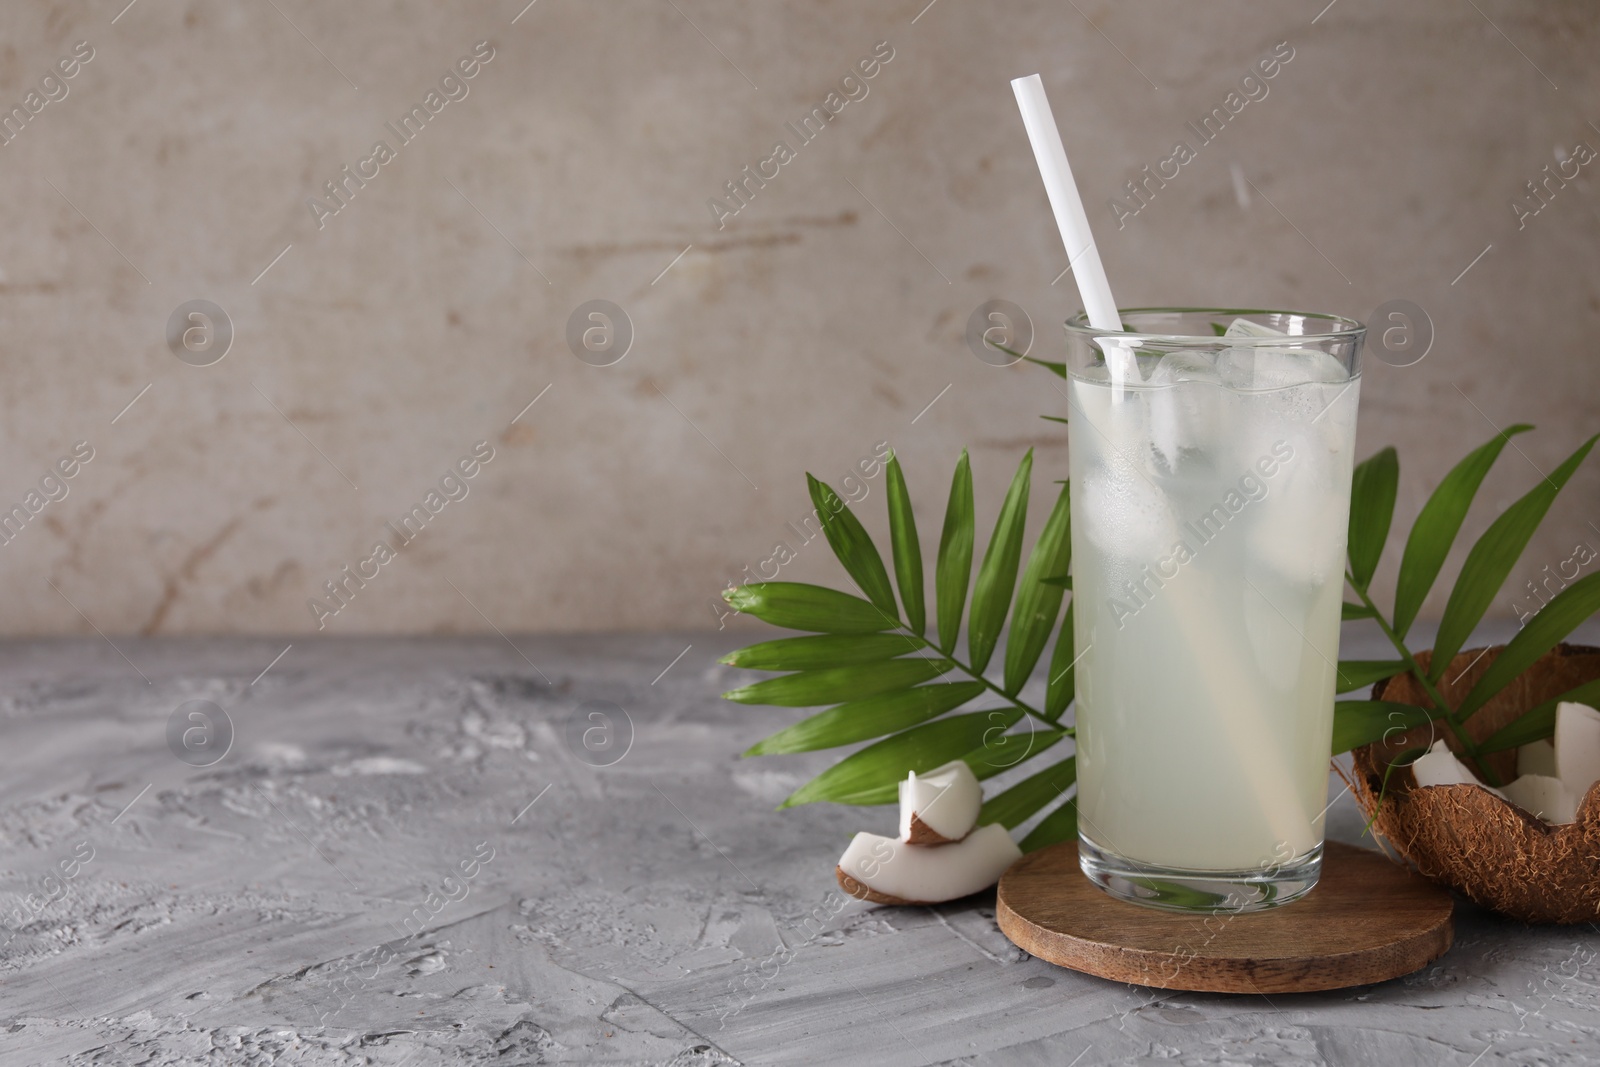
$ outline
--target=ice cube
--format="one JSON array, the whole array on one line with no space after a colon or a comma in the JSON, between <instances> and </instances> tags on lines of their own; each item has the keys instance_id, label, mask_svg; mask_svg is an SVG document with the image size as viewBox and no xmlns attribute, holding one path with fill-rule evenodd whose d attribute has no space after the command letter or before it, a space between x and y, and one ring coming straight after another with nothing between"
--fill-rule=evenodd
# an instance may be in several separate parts
<instances>
[{"instance_id":1,"label":"ice cube","mask_svg":"<svg viewBox=\"0 0 1600 1067\"><path fill-rule=\"evenodd\" d=\"M1089 537L1099 551L1110 557L1153 561L1168 551L1180 538L1178 525L1167 497L1137 469L1131 469L1127 463L1114 460L1109 466L1089 471L1074 484L1074 518L1079 529Z\"/></svg>"},{"instance_id":2,"label":"ice cube","mask_svg":"<svg viewBox=\"0 0 1600 1067\"><path fill-rule=\"evenodd\" d=\"M1227 398L1223 393L1212 356L1198 353L1174 352L1163 357L1150 376L1148 397L1151 441L1159 455L1166 473L1176 474L1208 454L1215 454Z\"/></svg>"},{"instance_id":3,"label":"ice cube","mask_svg":"<svg viewBox=\"0 0 1600 1067\"><path fill-rule=\"evenodd\" d=\"M1313 384L1341 384L1349 380L1349 375L1338 359L1327 353L1311 348L1240 348L1228 348L1218 356L1217 367L1222 382L1230 388L1243 391L1268 391Z\"/></svg>"},{"instance_id":4,"label":"ice cube","mask_svg":"<svg viewBox=\"0 0 1600 1067\"><path fill-rule=\"evenodd\" d=\"M1241 317L1237 317L1229 325L1224 332L1223 337L1276 337L1289 336L1282 331L1277 330Z\"/></svg>"},{"instance_id":5,"label":"ice cube","mask_svg":"<svg viewBox=\"0 0 1600 1067\"><path fill-rule=\"evenodd\" d=\"M1149 383L1154 386L1169 385L1190 381L1220 384L1221 380L1216 367L1214 357L1209 354L1184 351L1165 354L1150 374Z\"/></svg>"},{"instance_id":6,"label":"ice cube","mask_svg":"<svg viewBox=\"0 0 1600 1067\"><path fill-rule=\"evenodd\" d=\"M1288 584L1316 586L1337 578L1343 567L1345 523L1339 518L1345 504L1335 486L1327 454L1322 455L1302 436L1293 443L1293 457L1279 464L1274 476L1260 480L1265 489L1249 533L1250 558Z\"/></svg>"}]
</instances>

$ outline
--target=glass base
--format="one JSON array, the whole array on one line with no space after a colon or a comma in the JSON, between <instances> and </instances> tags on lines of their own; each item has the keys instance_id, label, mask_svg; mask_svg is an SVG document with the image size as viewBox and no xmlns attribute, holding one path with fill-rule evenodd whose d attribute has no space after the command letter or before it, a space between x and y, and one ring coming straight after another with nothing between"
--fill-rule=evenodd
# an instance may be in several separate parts
<instances>
[{"instance_id":1,"label":"glass base","mask_svg":"<svg viewBox=\"0 0 1600 1067\"><path fill-rule=\"evenodd\" d=\"M1079 840L1080 867L1086 877L1111 896L1137 904L1170 911L1209 913L1238 913L1264 910L1291 903L1308 893L1318 881L1323 852L1321 842L1305 854L1273 866L1233 871L1188 870L1141 863L1109 853L1081 834Z\"/></svg>"}]
</instances>

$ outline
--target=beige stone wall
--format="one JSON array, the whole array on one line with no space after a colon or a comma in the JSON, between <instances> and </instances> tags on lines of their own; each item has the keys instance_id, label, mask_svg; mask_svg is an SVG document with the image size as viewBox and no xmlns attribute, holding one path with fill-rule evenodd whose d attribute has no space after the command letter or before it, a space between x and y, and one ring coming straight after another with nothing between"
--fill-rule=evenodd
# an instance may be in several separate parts
<instances>
[{"instance_id":1,"label":"beige stone wall","mask_svg":"<svg viewBox=\"0 0 1600 1067\"><path fill-rule=\"evenodd\" d=\"M1025 447L1036 447L1041 481L1066 473L1062 427L1035 418L1064 406L1043 371L985 366L964 345L966 318L984 300L1003 297L1028 309L1047 354L1077 300L1029 152L1007 79L1039 70L1052 95L1120 302L1289 305L1366 317L1385 300L1410 299L1427 310L1438 334L1427 357L1410 368L1368 364L1359 451L1397 444L1404 466L1398 521L1408 523L1451 462L1507 423L1536 422L1484 489L1501 508L1599 425L1595 337L1600 300L1600 209L1591 165L1520 222L1510 203L1546 167L1600 142L1594 8L1578 2L1248 3L753 3L652 0L424 3L180 0L15 1L0 8L0 104L20 106L64 57L75 76L47 83L1 149L2 500L16 503L81 440L94 454L0 553L4 633L314 632L308 601L483 440L494 453L419 537L326 626L330 633L705 627L717 589L765 556L807 506L803 470L833 480L886 439L901 453L931 542L957 450L970 447L985 517ZM1294 57L1120 229L1109 199L1147 163L1153 167L1281 41ZM1520 581L1600 535L1600 459L1580 474L1517 570ZM620 363L591 367L568 350L568 316L594 298L625 308L636 337ZM206 367L180 362L166 339L169 316L191 299L223 308L234 334L227 356ZM811 144L787 131L879 45L890 58ZM795 155L721 226L706 202L782 139ZM389 129L482 40L493 56L445 85L423 130L405 145ZM307 206L345 166L372 174L337 213ZM802 549L786 576L828 580L837 573L820 542ZM863 514L881 531L881 478L871 482ZM381 139L395 156L366 164Z\"/></svg>"}]
</instances>

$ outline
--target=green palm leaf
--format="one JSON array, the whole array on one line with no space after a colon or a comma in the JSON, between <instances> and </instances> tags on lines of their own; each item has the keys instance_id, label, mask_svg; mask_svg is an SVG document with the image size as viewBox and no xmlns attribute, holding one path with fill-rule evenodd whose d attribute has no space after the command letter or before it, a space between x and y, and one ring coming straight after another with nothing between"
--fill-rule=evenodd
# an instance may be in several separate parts
<instances>
[{"instance_id":1,"label":"green palm leaf","mask_svg":"<svg viewBox=\"0 0 1600 1067\"><path fill-rule=\"evenodd\" d=\"M921 684L948 672L953 665L947 660L921 657L798 672L736 688L722 694L724 699L745 704L798 707L814 706L864 698Z\"/></svg>"},{"instance_id":2,"label":"green palm leaf","mask_svg":"<svg viewBox=\"0 0 1600 1067\"><path fill-rule=\"evenodd\" d=\"M1463 720L1468 718L1566 637L1579 625L1600 610L1600 573L1595 573L1578 580L1560 592L1531 619L1506 646L1457 707L1457 714Z\"/></svg>"},{"instance_id":3,"label":"green palm leaf","mask_svg":"<svg viewBox=\"0 0 1600 1067\"><path fill-rule=\"evenodd\" d=\"M1032 551L1017 591L1005 656L1004 690L1009 696L1018 693L1032 672L1055 626L1065 590L1050 579L1066 574L1071 558L1069 489L1064 485Z\"/></svg>"},{"instance_id":4,"label":"green palm leaf","mask_svg":"<svg viewBox=\"0 0 1600 1067\"><path fill-rule=\"evenodd\" d=\"M1512 436L1533 429L1529 424L1516 424L1472 452L1453 468L1430 497L1414 522L1402 556L1394 600L1393 629L1402 637L1407 633L1436 579L1484 478Z\"/></svg>"},{"instance_id":5,"label":"green palm leaf","mask_svg":"<svg viewBox=\"0 0 1600 1067\"><path fill-rule=\"evenodd\" d=\"M723 595L726 602L738 612L749 614L772 625L797 630L837 634L866 634L892 629L897 621L874 604L855 596L824 587L802 583L780 582L765 582L728 589Z\"/></svg>"},{"instance_id":6,"label":"green palm leaf","mask_svg":"<svg viewBox=\"0 0 1600 1067\"><path fill-rule=\"evenodd\" d=\"M1353 691L1407 671L1409 665L1403 660L1340 660L1337 666L1337 683L1336 692L1341 694Z\"/></svg>"},{"instance_id":7,"label":"green palm leaf","mask_svg":"<svg viewBox=\"0 0 1600 1067\"><path fill-rule=\"evenodd\" d=\"M1033 453L1030 448L1019 466L1004 501L976 580L969 619L968 644L971 667L981 673L987 665L999 638L1012 597L1020 558L1028 501Z\"/></svg>"},{"instance_id":8,"label":"green palm leaf","mask_svg":"<svg viewBox=\"0 0 1600 1067\"><path fill-rule=\"evenodd\" d=\"M886 494L889 517L893 562L909 629L920 636L925 630L924 574L919 540L909 494L897 456L891 454L886 466Z\"/></svg>"},{"instance_id":9,"label":"green palm leaf","mask_svg":"<svg viewBox=\"0 0 1600 1067\"><path fill-rule=\"evenodd\" d=\"M830 546L841 563L870 601L898 621L898 608L886 569L873 542L849 507L831 488L808 473L806 477L810 494Z\"/></svg>"},{"instance_id":10,"label":"green palm leaf","mask_svg":"<svg viewBox=\"0 0 1600 1067\"><path fill-rule=\"evenodd\" d=\"M1018 709L996 709L982 714L989 716L993 724L987 734L999 736L958 757L969 765L977 779L984 780L1001 773L1048 749L1067 735L1062 729L1038 729L1031 733L1005 734L996 716L1003 711L1014 711ZM859 806L868 806L894 804L898 798L898 779L853 795L839 802Z\"/></svg>"},{"instance_id":11,"label":"green palm leaf","mask_svg":"<svg viewBox=\"0 0 1600 1067\"><path fill-rule=\"evenodd\" d=\"M771 671L800 671L888 660L924 647L922 643L898 633L884 634L824 634L768 641L736 650L722 657L719 662L733 667Z\"/></svg>"},{"instance_id":12,"label":"green palm leaf","mask_svg":"<svg viewBox=\"0 0 1600 1067\"><path fill-rule=\"evenodd\" d=\"M974 699L986 688L976 681L926 685L844 703L806 719L762 740L745 752L744 756L786 754L847 745L894 733L946 713Z\"/></svg>"},{"instance_id":13,"label":"green palm leaf","mask_svg":"<svg viewBox=\"0 0 1600 1067\"><path fill-rule=\"evenodd\" d=\"M936 566L937 624L940 650L947 653L954 650L965 606L975 539L975 509L970 464L964 448L953 475Z\"/></svg>"},{"instance_id":14,"label":"green palm leaf","mask_svg":"<svg viewBox=\"0 0 1600 1067\"><path fill-rule=\"evenodd\" d=\"M1439 717L1443 712L1398 702L1365 700L1343 700L1335 702L1332 753L1338 755L1352 749L1382 740L1392 732L1397 733Z\"/></svg>"},{"instance_id":15,"label":"green palm leaf","mask_svg":"<svg viewBox=\"0 0 1600 1067\"><path fill-rule=\"evenodd\" d=\"M1554 731L1557 708L1560 703L1571 702L1600 707L1600 679L1581 685L1534 707L1480 744L1479 752L1488 753L1501 751L1551 737Z\"/></svg>"},{"instance_id":16,"label":"green palm leaf","mask_svg":"<svg viewBox=\"0 0 1600 1067\"><path fill-rule=\"evenodd\" d=\"M1045 717L1051 721L1056 721L1075 698L1075 670L1074 603L1069 601L1050 664L1046 692Z\"/></svg>"},{"instance_id":17,"label":"green palm leaf","mask_svg":"<svg viewBox=\"0 0 1600 1067\"><path fill-rule=\"evenodd\" d=\"M1006 733L997 720L985 738L983 745L962 756L978 779L982 780L1000 774L1017 766L1047 750L1069 734L1065 729L1050 727L1038 728L1030 721L1028 730L1015 733ZM988 712L993 718L997 712Z\"/></svg>"},{"instance_id":18,"label":"green palm leaf","mask_svg":"<svg viewBox=\"0 0 1600 1067\"><path fill-rule=\"evenodd\" d=\"M1076 760L1069 758L1033 775L986 801L981 809L978 821L980 825L998 822L1008 829L1014 829L1053 801L1063 797L1076 781Z\"/></svg>"},{"instance_id":19,"label":"green palm leaf","mask_svg":"<svg viewBox=\"0 0 1600 1067\"><path fill-rule=\"evenodd\" d=\"M1032 357L1022 356L1029 362L1045 368L1064 380L1069 378L1069 373L1065 363L1040 360ZM1021 355L1007 349L1008 354Z\"/></svg>"},{"instance_id":20,"label":"green palm leaf","mask_svg":"<svg viewBox=\"0 0 1600 1067\"><path fill-rule=\"evenodd\" d=\"M1377 566L1391 525L1397 492L1399 471L1397 453L1389 446L1355 467L1353 472L1348 533L1348 553L1352 583L1358 590L1367 590Z\"/></svg>"},{"instance_id":21,"label":"green palm leaf","mask_svg":"<svg viewBox=\"0 0 1600 1067\"><path fill-rule=\"evenodd\" d=\"M1436 683L1474 630L1561 489L1600 438L1599 434L1584 443L1549 476L1541 480L1533 489L1505 510L1471 548L1448 600L1435 641L1428 677Z\"/></svg>"},{"instance_id":22,"label":"green palm leaf","mask_svg":"<svg viewBox=\"0 0 1600 1067\"><path fill-rule=\"evenodd\" d=\"M1047 846L1077 838L1078 823L1076 797L1062 804L1043 819L1020 843L1019 848L1026 854Z\"/></svg>"},{"instance_id":23,"label":"green palm leaf","mask_svg":"<svg viewBox=\"0 0 1600 1067\"><path fill-rule=\"evenodd\" d=\"M819 774L791 795L780 807L784 808L821 801L863 805L885 803L884 796L892 800L899 781L910 771L923 773L981 747L987 732L997 724L988 711L939 718L889 737L856 752ZM1019 709L1006 709L1003 713L1013 724L1024 713Z\"/></svg>"}]
</instances>

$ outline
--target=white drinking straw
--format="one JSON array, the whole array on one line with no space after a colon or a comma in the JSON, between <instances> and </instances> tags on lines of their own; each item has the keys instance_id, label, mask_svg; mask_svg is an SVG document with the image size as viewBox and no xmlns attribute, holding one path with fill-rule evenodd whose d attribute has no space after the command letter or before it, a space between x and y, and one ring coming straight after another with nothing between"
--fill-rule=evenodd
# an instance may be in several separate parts
<instances>
[{"instance_id":1,"label":"white drinking straw","mask_svg":"<svg viewBox=\"0 0 1600 1067\"><path fill-rule=\"evenodd\" d=\"M1013 79L1012 85L1066 251L1091 326L1096 329L1121 332L1121 320L1063 144L1039 74ZM1133 362L1132 353L1119 344L1106 345L1112 382L1117 396Z\"/></svg>"},{"instance_id":2,"label":"white drinking straw","mask_svg":"<svg viewBox=\"0 0 1600 1067\"><path fill-rule=\"evenodd\" d=\"M1039 74L1034 74L1011 82L1083 303L1091 326L1099 330L1121 331L1121 321L1048 99Z\"/></svg>"}]
</instances>

